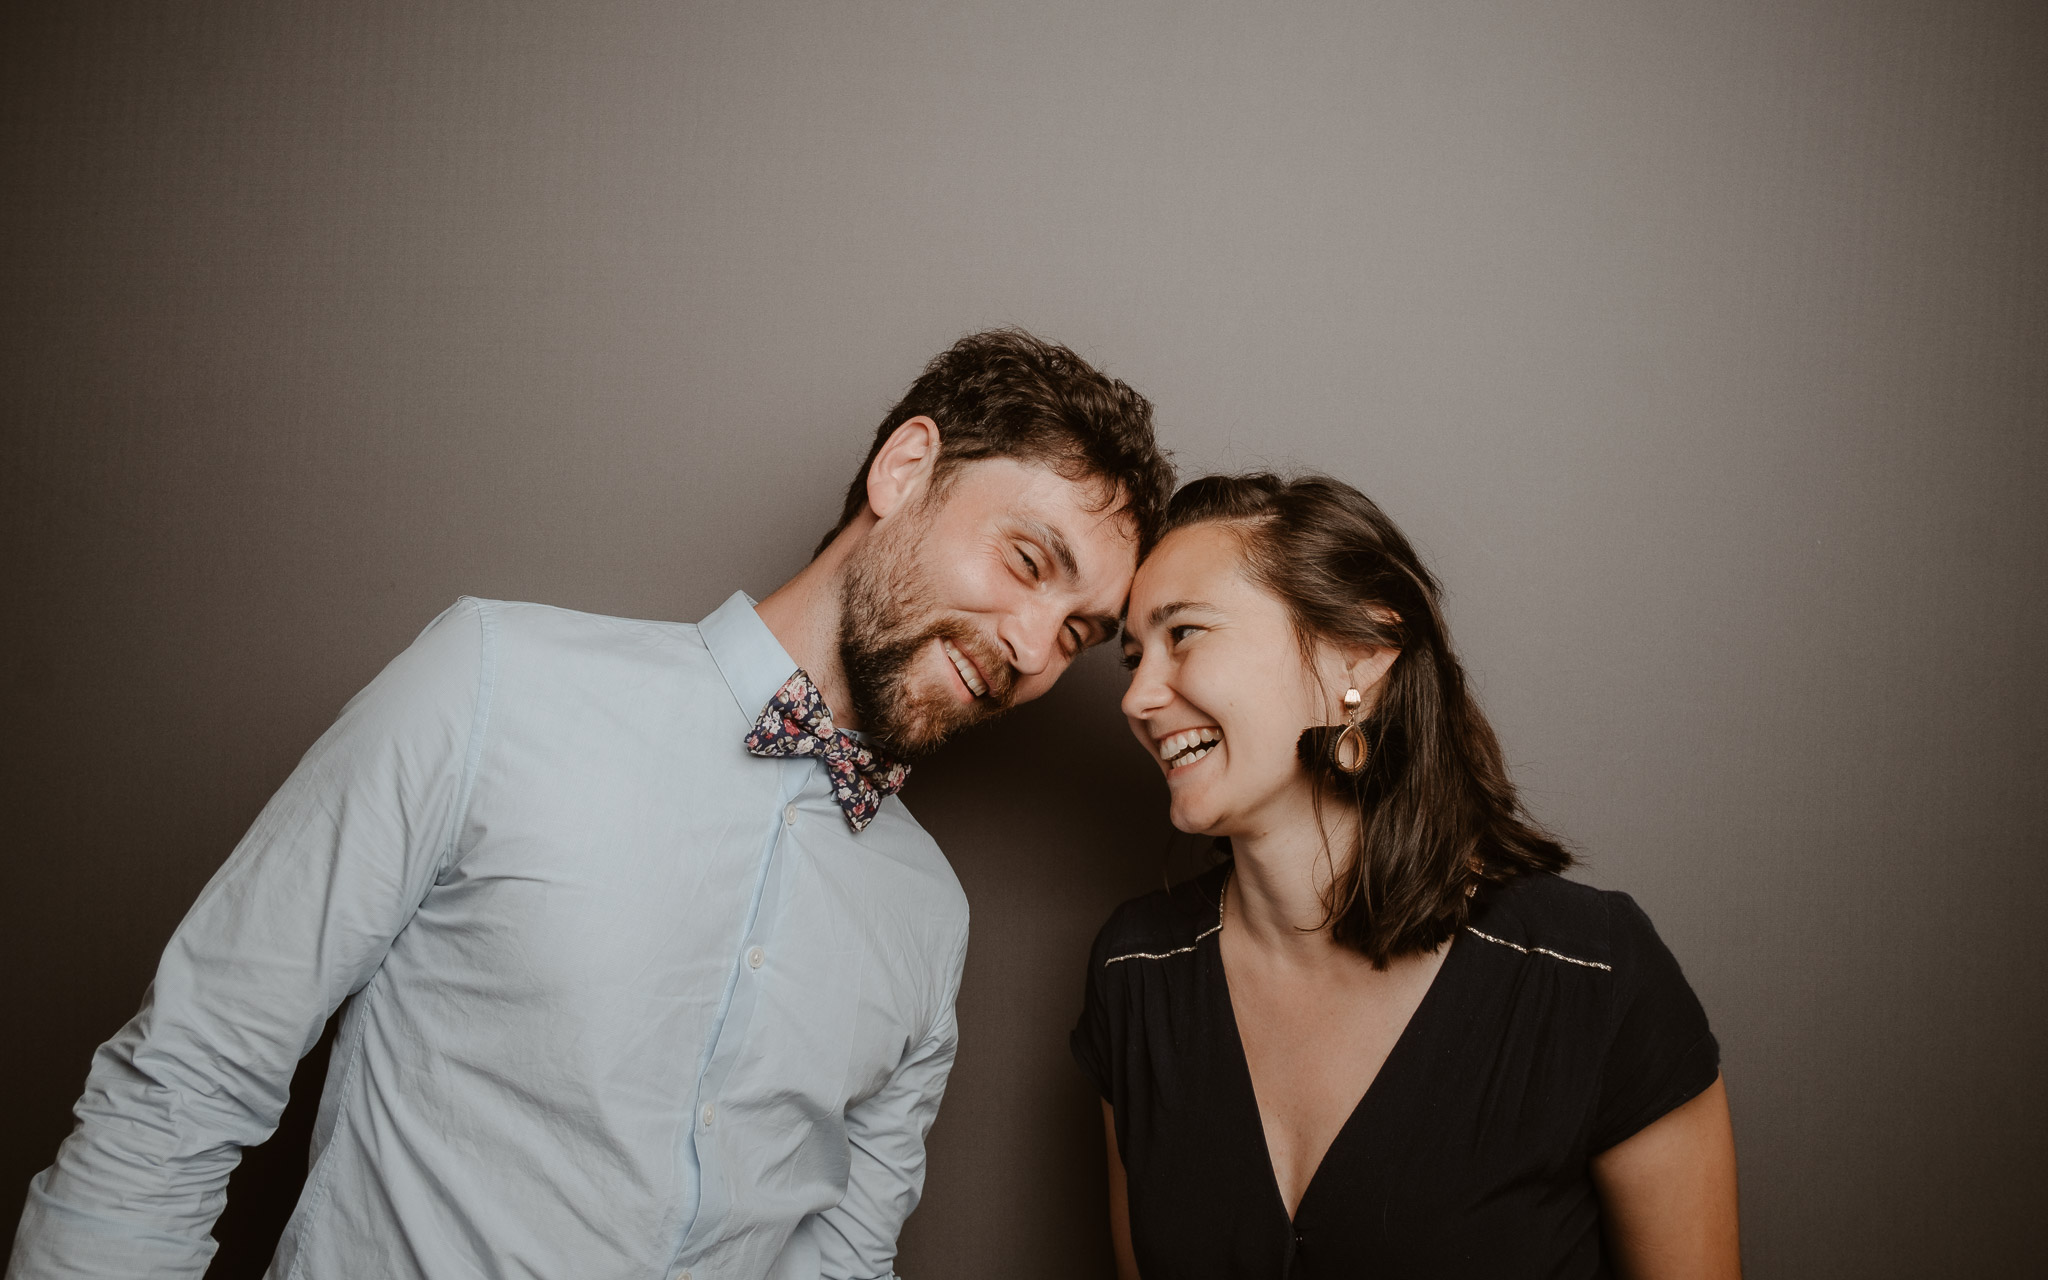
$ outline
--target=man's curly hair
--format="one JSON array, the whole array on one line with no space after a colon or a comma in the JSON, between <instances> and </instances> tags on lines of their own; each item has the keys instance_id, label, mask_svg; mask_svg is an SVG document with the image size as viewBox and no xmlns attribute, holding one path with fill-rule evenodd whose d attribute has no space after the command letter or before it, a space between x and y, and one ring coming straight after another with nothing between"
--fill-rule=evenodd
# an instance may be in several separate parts
<instances>
[{"instance_id":1,"label":"man's curly hair","mask_svg":"<svg viewBox=\"0 0 2048 1280\"><path fill-rule=\"evenodd\" d=\"M1121 381L1102 374L1068 348L1044 341L1020 329L1002 328L966 336L933 359L899 403L882 420L870 450L849 487L840 519L816 548L819 553L865 508L867 471L889 436L908 419L925 415L937 424L941 443L932 492L940 492L949 473L973 460L1003 457L1043 463L1071 481L1103 481L1111 508L1129 513L1136 527L1141 556L1156 539L1174 483L1174 471L1153 437L1151 402Z\"/></svg>"}]
</instances>

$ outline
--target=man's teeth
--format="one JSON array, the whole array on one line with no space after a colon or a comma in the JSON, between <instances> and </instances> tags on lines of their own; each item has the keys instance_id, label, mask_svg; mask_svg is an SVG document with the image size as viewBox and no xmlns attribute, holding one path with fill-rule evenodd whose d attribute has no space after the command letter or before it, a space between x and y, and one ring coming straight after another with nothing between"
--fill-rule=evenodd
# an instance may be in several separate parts
<instances>
[{"instance_id":1,"label":"man's teeth","mask_svg":"<svg viewBox=\"0 0 2048 1280\"><path fill-rule=\"evenodd\" d=\"M1209 753L1222 738L1221 731L1212 726L1184 731L1171 735L1159 744L1159 756L1171 767L1180 767L1195 762Z\"/></svg>"},{"instance_id":2,"label":"man's teeth","mask_svg":"<svg viewBox=\"0 0 2048 1280\"><path fill-rule=\"evenodd\" d=\"M951 642L942 639L942 647L968 688L977 696L985 696L988 692L988 688L974 667Z\"/></svg>"}]
</instances>

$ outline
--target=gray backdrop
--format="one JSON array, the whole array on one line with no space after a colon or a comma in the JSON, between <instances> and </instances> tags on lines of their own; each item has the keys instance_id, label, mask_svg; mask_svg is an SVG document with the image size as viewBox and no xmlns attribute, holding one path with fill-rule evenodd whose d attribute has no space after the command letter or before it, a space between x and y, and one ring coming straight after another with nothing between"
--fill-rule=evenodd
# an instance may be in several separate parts
<instances>
[{"instance_id":1,"label":"gray backdrop","mask_svg":"<svg viewBox=\"0 0 2048 1280\"><path fill-rule=\"evenodd\" d=\"M1584 850L1586 879L1637 895L1685 964L1720 1033L1740 1143L1746 1256L1753 1277L2016 1275L2048 1249L2041 837L2048 472L2048 23L2034 3L1753 3L491 4L8 5L0 48L0 276L6 849L0 887L7 1104L0 1111L0 1218L63 1135L92 1047L126 1019L185 906L339 704L459 592L692 620L738 585L762 594L794 569L825 524L875 422L928 356L966 330L1012 321L1073 345L1151 395L1183 470L1314 464L1360 484L1406 526L1448 584L1457 633L1534 810ZM1064 1051L1088 939L1113 904L1193 865L1163 824L1162 789L1114 710L1121 672L1097 653L1050 696L921 770L907 800L952 856L975 910L958 1065L901 1265L909 1277L1108 1275L1095 1105ZM309 1098L238 1175L216 1276L259 1269L301 1172Z\"/></svg>"}]
</instances>

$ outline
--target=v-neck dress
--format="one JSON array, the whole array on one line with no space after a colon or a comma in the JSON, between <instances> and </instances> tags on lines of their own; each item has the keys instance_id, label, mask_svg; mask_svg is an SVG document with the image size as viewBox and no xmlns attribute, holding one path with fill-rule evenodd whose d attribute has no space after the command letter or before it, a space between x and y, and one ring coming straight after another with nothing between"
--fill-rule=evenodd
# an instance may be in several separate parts
<instances>
[{"instance_id":1,"label":"v-neck dress","mask_svg":"<svg viewBox=\"0 0 2048 1280\"><path fill-rule=\"evenodd\" d=\"M1310 1181L1290 1222L1274 1177L1218 948L1228 863L1198 878L1123 905L1096 938L1072 1053L1111 1105L1128 1184L1132 1243L1145 1280L1319 1280L1330 1277L1610 1277L1588 1161L1713 1084L1719 1049L1680 967L1633 899L1543 874L1483 888L1422 1002Z\"/></svg>"}]
</instances>

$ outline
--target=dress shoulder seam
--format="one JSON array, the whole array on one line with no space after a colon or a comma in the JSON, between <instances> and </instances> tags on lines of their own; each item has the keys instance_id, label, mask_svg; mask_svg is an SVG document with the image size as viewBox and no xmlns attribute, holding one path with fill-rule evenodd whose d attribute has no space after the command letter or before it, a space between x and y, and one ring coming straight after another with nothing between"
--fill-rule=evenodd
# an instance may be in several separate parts
<instances>
[{"instance_id":1,"label":"dress shoulder seam","mask_svg":"<svg viewBox=\"0 0 2048 1280\"><path fill-rule=\"evenodd\" d=\"M1196 937L1194 943L1164 952L1159 953L1139 951L1122 954L1107 958L1103 963L1104 967L1123 961L1137 959L1163 959L1196 951L1200 942L1220 930L1220 923Z\"/></svg>"},{"instance_id":2,"label":"dress shoulder seam","mask_svg":"<svg viewBox=\"0 0 2048 1280\"><path fill-rule=\"evenodd\" d=\"M1575 957L1544 947L1527 947L1486 933L1468 924L1465 931L1486 941L1508 948L1526 955L1539 954L1567 963L1608 972L1613 972L1610 964Z\"/></svg>"},{"instance_id":3,"label":"dress shoulder seam","mask_svg":"<svg viewBox=\"0 0 2048 1280\"><path fill-rule=\"evenodd\" d=\"M1216 923L1196 937L1190 944L1162 952L1135 951L1112 956L1103 961L1103 968L1124 961L1138 959L1148 959L1157 960L1194 952L1202 941L1219 932L1223 926L1223 909L1229 878L1226 873L1223 886L1219 891Z\"/></svg>"}]
</instances>

